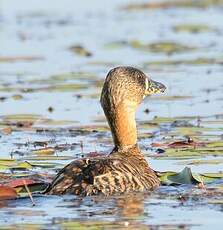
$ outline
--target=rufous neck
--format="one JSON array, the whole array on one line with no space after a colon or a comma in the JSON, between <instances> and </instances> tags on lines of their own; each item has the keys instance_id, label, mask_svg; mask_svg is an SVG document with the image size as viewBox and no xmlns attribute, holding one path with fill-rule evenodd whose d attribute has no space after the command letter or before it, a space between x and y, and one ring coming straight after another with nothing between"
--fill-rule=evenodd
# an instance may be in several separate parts
<instances>
[{"instance_id":1,"label":"rufous neck","mask_svg":"<svg viewBox=\"0 0 223 230\"><path fill-rule=\"evenodd\" d=\"M135 118L135 114L136 106L132 104L132 106L129 102L128 104L123 103L119 103L121 104L115 106L114 108L110 108L110 110L108 111L104 109L105 114L111 129L113 139L115 147L118 149L126 149L136 145L137 141L137 132Z\"/></svg>"}]
</instances>

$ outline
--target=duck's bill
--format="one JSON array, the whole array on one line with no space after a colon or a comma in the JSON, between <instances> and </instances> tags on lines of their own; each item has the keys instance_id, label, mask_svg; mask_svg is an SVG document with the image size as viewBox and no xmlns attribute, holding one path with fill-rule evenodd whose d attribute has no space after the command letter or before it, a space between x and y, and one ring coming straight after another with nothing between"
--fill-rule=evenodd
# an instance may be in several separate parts
<instances>
[{"instance_id":1,"label":"duck's bill","mask_svg":"<svg viewBox=\"0 0 223 230\"><path fill-rule=\"evenodd\" d=\"M154 81L150 79L148 82L148 86L146 90L145 95L149 95L157 93L163 93L166 89L165 85L162 84L162 83Z\"/></svg>"}]
</instances>

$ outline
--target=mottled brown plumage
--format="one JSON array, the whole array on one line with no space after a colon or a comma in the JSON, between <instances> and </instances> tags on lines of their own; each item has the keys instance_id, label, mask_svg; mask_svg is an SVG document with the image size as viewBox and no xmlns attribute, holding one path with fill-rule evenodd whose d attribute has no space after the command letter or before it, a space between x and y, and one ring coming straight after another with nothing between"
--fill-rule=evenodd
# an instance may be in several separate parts
<instances>
[{"instance_id":1,"label":"mottled brown plumage","mask_svg":"<svg viewBox=\"0 0 223 230\"><path fill-rule=\"evenodd\" d=\"M159 185L159 180L146 161L137 144L137 133L135 119L135 113L136 109L146 95L156 92L164 92L165 86L148 78L142 71L132 67L118 67L111 70L106 77L102 91L100 101L111 130L113 139L115 146L114 150L107 156L103 157L85 158L76 160L70 163L59 172L47 189L46 193L51 194L66 194L66 193L86 196L100 194L109 195L126 192L151 190Z\"/></svg>"}]
</instances>

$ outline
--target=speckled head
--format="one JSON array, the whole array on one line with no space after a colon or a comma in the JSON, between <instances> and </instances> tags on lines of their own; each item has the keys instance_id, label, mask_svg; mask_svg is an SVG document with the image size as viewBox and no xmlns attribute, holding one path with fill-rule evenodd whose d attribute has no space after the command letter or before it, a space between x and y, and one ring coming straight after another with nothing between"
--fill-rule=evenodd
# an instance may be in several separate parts
<instances>
[{"instance_id":1,"label":"speckled head","mask_svg":"<svg viewBox=\"0 0 223 230\"><path fill-rule=\"evenodd\" d=\"M119 104L121 102L128 100L136 103L137 104L141 103L142 99L149 95L156 93L163 92L165 91L166 87L162 84L158 82L152 80L141 71L135 68L127 66L120 66L122 67L117 67L109 71L107 76L102 90L101 99L101 103L103 103L103 98L107 96L112 97L109 99L113 101L113 105Z\"/></svg>"}]
</instances>

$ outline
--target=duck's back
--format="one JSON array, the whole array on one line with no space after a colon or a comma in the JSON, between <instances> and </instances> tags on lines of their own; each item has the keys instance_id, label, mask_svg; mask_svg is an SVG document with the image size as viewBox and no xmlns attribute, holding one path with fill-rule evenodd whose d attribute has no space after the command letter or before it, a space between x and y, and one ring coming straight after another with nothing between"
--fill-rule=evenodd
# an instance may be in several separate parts
<instances>
[{"instance_id":1,"label":"duck's back","mask_svg":"<svg viewBox=\"0 0 223 230\"><path fill-rule=\"evenodd\" d=\"M89 195L94 195L98 194L111 195L117 193L151 190L159 185L159 180L142 155L138 150L131 149L131 153L115 152L106 157L85 158L73 161L59 172L45 193L52 194L62 194Z\"/></svg>"}]
</instances>

